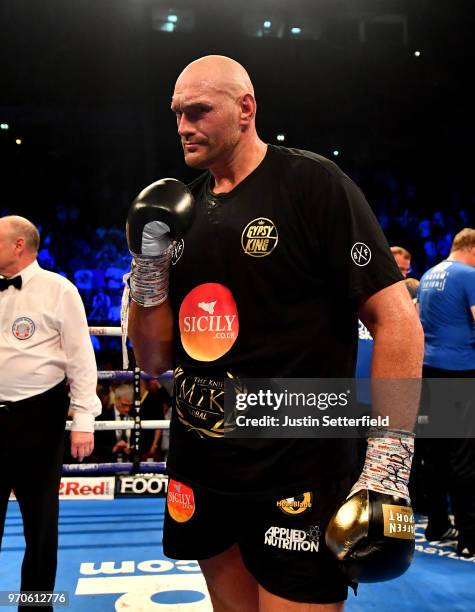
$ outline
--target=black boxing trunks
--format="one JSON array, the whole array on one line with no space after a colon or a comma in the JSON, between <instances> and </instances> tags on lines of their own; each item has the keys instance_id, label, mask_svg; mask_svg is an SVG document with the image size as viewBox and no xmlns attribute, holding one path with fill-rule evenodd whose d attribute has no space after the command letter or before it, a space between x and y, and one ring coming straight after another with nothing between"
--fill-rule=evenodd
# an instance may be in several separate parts
<instances>
[{"instance_id":1,"label":"black boxing trunks","mask_svg":"<svg viewBox=\"0 0 475 612\"><path fill-rule=\"evenodd\" d=\"M345 479L315 490L295 491L295 496L283 499L271 498L265 500L225 495L186 485L171 479L169 484L164 524L163 545L165 554L172 559L206 559L222 553L234 544L238 544L245 565L260 585L271 593L291 601L310 603L332 603L347 599L348 584L332 554L326 547L324 534L328 522L335 509L345 498L351 487L350 479Z\"/></svg>"}]
</instances>

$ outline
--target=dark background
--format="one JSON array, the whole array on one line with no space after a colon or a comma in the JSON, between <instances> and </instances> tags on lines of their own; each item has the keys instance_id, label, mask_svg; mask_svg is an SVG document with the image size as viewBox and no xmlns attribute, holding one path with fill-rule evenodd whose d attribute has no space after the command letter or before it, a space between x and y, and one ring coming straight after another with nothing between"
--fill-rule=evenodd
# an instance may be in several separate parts
<instances>
[{"instance_id":1,"label":"dark background","mask_svg":"<svg viewBox=\"0 0 475 612\"><path fill-rule=\"evenodd\" d=\"M1 39L0 120L10 128L0 130L1 182L0 214L23 214L39 225L57 267L69 276L84 263L74 260L77 241L101 228L117 227L115 250L126 249L121 238L129 203L145 185L167 175L187 181L195 176L184 164L169 103L177 75L189 61L211 52L229 55L246 65L254 82L258 102L257 129L264 140L275 143L278 132L286 134L284 145L309 149L333 159L362 187L392 244L399 243L413 251L413 262L418 275L444 256L454 234L473 220L475 192L472 175L473 106L470 83L474 66L472 2L436 0L40 0L0 0ZM110 239L104 232L82 249L93 253ZM430 233L424 238L420 223L425 221ZM169 15L178 15L169 33ZM261 26L266 19L273 24L267 32ZM291 33L292 26L302 27L299 36Z\"/></svg>"}]
</instances>

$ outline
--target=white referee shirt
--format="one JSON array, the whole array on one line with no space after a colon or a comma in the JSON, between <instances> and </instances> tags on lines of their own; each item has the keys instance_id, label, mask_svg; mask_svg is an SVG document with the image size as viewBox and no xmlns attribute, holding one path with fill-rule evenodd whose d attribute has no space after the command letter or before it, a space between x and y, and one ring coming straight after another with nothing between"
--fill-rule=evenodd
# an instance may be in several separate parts
<instances>
[{"instance_id":1,"label":"white referee shirt","mask_svg":"<svg viewBox=\"0 0 475 612\"><path fill-rule=\"evenodd\" d=\"M76 431L94 432L94 419L101 411L101 403L96 394L97 372L94 352L90 338L84 305L76 288L70 281L60 275L43 269L35 261L20 272L22 279L21 291L11 286L0 293L0 401L18 401L44 392L60 383L66 375L70 386L71 406L74 412L72 429Z\"/></svg>"}]
</instances>

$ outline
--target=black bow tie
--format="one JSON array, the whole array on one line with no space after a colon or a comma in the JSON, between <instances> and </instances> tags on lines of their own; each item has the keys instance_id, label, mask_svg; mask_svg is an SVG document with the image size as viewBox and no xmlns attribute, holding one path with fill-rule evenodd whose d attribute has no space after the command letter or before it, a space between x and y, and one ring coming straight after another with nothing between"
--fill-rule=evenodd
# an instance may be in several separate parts
<instances>
[{"instance_id":1,"label":"black bow tie","mask_svg":"<svg viewBox=\"0 0 475 612\"><path fill-rule=\"evenodd\" d=\"M13 278L0 278L0 291L4 291L5 290L11 285L18 289L21 289L22 285L22 280L21 276L17 276Z\"/></svg>"}]
</instances>

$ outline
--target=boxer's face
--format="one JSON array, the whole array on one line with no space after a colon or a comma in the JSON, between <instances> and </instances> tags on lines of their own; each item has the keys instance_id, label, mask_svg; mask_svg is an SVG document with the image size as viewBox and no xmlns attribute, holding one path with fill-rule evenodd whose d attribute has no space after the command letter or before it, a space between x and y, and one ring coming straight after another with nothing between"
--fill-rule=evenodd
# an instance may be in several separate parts
<instances>
[{"instance_id":1,"label":"boxer's face","mask_svg":"<svg viewBox=\"0 0 475 612\"><path fill-rule=\"evenodd\" d=\"M194 168L205 169L210 168L214 165L227 162L232 156L233 151L239 141L241 134L239 119L240 106L239 100L235 100L228 94L213 87L207 86L206 82L194 82L188 79L177 82L171 107L177 118L177 127L183 149L186 164Z\"/></svg>"}]
</instances>

